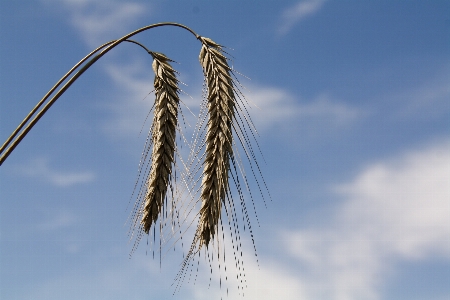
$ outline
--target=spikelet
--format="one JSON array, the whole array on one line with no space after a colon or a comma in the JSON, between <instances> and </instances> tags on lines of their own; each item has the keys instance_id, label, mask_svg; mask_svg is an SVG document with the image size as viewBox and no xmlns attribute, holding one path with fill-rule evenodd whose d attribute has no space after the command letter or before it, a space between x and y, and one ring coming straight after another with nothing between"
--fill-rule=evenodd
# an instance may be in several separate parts
<instances>
[{"instance_id":1,"label":"spikelet","mask_svg":"<svg viewBox=\"0 0 450 300\"><path fill-rule=\"evenodd\" d=\"M201 37L202 46L199 58L204 74L207 87L207 102L209 119L208 120L206 136L206 150L202 181L200 219L195 238L199 243L199 249L204 245L208 246L210 242L214 237L217 232L221 213L222 204L225 204L227 193L229 193L229 182L230 160L233 156L232 141L233 136L232 131L232 125L234 116L235 104L235 97L233 89L233 83L230 73L231 70L220 46L208 38Z\"/></svg>"},{"instance_id":2,"label":"spikelet","mask_svg":"<svg viewBox=\"0 0 450 300\"><path fill-rule=\"evenodd\" d=\"M179 96L178 81L176 77L176 72L169 63L170 60L164 54L152 52L153 60L152 66L155 73L154 87L156 96L152 129L152 142L153 146L151 160L151 167L149 177L147 183L147 191L144 198L144 203L141 222L143 231L148 233L150 228L156 221L161 211L167 191L174 161L175 143L175 137L178 118Z\"/></svg>"},{"instance_id":3,"label":"spikelet","mask_svg":"<svg viewBox=\"0 0 450 300\"><path fill-rule=\"evenodd\" d=\"M199 220L192 243L175 278L176 287L175 292L179 291L184 282L196 281L197 275L192 275L196 265L199 273L201 250L205 250L205 259L209 264L211 280L214 268L214 276L219 275L219 288L226 286L229 276L227 264L231 256L234 261L238 293L244 295L244 290L247 286L241 237L241 230L249 232L256 258L256 245L245 199L247 194L256 212L253 194L250 188L252 182L256 183L258 190L264 200L264 188L271 197L257 161L257 151L261 152L256 139L257 132L247 109L249 103L240 90L241 84L235 76L236 72L228 65L226 53L220 45L207 38L197 37L202 43L199 59L204 73L204 96L194 137L194 141L190 146L191 152L186 165L189 175L184 177L192 192L191 201L183 211L191 212L197 208L197 203L202 202L198 215ZM244 163L250 170L250 181L244 169ZM201 173L201 185L197 186L200 179L197 173ZM240 207L242 214L237 213ZM199 191L201 196L196 196ZM230 237L226 237L228 231Z\"/></svg>"}]
</instances>

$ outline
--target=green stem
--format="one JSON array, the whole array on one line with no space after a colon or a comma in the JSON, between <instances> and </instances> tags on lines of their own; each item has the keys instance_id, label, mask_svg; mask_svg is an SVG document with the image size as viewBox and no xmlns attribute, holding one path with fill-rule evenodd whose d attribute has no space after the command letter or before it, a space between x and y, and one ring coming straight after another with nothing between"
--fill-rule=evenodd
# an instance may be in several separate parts
<instances>
[{"instance_id":1,"label":"green stem","mask_svg":"<svg viewBox=\"0 0 450 300\"><path fill-rule=\"evenodd\" d=\"M0 166L26 135L45 113L56 101L72 84L79 77L91 66L104 55L122 42L135 35L146 30L162 26L175 26L183 28L189 31L198 39L201 37L188 27L177 23L166 22L164 23L159 23L146 26L136 30L128 34L117 40L109 42L97 48L79 62L66 74L61 78L58 82L39 102L7 139L0 149L0 154L3 153L0 157ZM85 61L101 49L104 49L89 61L74 75L69 79L66 83L48 102L36 115L20 133L12 143L11 142L17 134L25 125L42 105L46 100L67 77ZM137 44L137 42L131 41ZM147 51L149 50L144 47Z\"/></svg>"}]
</instances>

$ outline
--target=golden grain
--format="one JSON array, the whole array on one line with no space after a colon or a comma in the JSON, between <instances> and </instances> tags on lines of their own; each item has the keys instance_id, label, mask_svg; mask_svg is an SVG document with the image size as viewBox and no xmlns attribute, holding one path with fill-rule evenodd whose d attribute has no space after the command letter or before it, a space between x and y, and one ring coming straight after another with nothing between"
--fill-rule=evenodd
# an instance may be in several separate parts
<instances>
[{"instance_id":1,"label":"golden grain","mask_svg":"<svg viewBox=\"0 0 450 300\"><path fill-rule=\"evenodd\" d=\"M207 38L200 38L202 46L199 58L204 74L207 87L207 102L209 118L208 120L206 138L206 152L203 171L201 199L202 203L200 211L200 219L196 234L200 248L204 245L208 246L211 239L213 239L218 230L218 226L221 213L222 204L225 204L226 197L229 192L229 184L228 179L230 167L230 160L233 155L232 142L232 125L234 116L235 98L233 88L233 83L230 73L230 68L224 55L221 46Z\"/></svg>"},{"instance_id":2,"label":"golden grain","mask_svg":"<svg viewBox=\"0 0 450 300\"><path fill-rule=\"evenodd\" d=\"M175 139L178 117L179 96L178 81L176 77L176 73L169 63L170 60L163 54L152 52L153 60L152 66L155 73L154 87L156 96L154 112L154 117L152 125L152 140L153 146L151 159L152 159L151 167L149 177L147 183L147 191L145 195L141 222L144 232L148 233L150 228L156 221L161 212L166 195L172 170L172 164L174 163Z\"/></svg>"}]
</instances>

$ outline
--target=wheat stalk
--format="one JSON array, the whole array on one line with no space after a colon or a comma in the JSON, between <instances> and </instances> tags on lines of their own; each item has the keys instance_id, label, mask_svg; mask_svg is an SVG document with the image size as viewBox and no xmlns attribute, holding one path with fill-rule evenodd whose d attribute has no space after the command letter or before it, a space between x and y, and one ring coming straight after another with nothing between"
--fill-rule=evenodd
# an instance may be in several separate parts
<instances>
[{"instance_id":1,"label":"wheat stalk","mask_svg":"<svg viewBox=\"0 0 450 300\"><path fill-rule=\"evenodd\" d=\"M179 95L178 81L176 77L176 72L169 63L170 60L162 53L151 52L154 59L152 66L155 73L154 85L156 97L154 109L154 116L152 126L152 142L153 146L151 159L152 159L151 167L149 177L147 183L147 191L145 195L141 222L143 231L148 233L150 228L156 221L162 209L164 199L166 195L172 170L172 165L174 162L175 140L178 117Z\"/></svg>"},{"instance_id":2,"label":"wheat stalk","mask_svg":"<svg viewBox=\"0 0 450 300\"><path fill-rule=\"evenodd\" d=\"M233 71L229 66L221 46L209 39L200 36L184 25L175 23L159 23L143 27L97 48L73 67L40 101L0 148L0 165L53 104L84 72L105 54L122 42L131 42L144 48L153 58L152 66L155 73L154 85L156 98L154 108L154 117L144 149L135 187L139 186L137 200L130 217L132 224L132 238L137 228L138 233L131 253L136 249L142 236L147 233L160 216L160 254L162 248L161 237L163 237L168 211L172 214L171 227L173 239L175 226L180 226L180 241L186 231L181 231L181 227L187 223L188 230L193 222L190 214L201 200L199 222L188 253L176 278L178 290L186 276L186 272L196 258L200 259L200 250L205 244L212 275L212 263L217 259L220 275L221 263L225 263L225 232L229 227L231 244L237 272L238 290L246 286L241 242L238 216L230 185L234 185L240 201L244 224L243 229L248 228L256 254L255 243L245 202L242 183L244 184L255 207L250 187L239 152L234 143L233 138L242 146L243 156L247 161L262 197L264 187L269 193L258 163L252 144L253 139L260 150L255 137L256 131L246 108L248 103L239 88L240 84ZM187 161L183 160L176 148L175 136L178 129L178 117L180 100L176 72L170 65L170 60L165 55L151 51L141 44L128 38L146 30L165 25L181 27L191 32L202 44L200 55L200 61L205 77L206 95L201 105L198 125L195 132L193 144L186 143L191 150L191 154ZM176 187L177 175L180 166L184 167L181 177L184 188ZM184 194L189 194L190 201L181 212L183 205L179 201ZM211 255L215 247L207 248L217 240L217 255ZM222 214L228 216L228 226L221 218ZM175 154L178 154L180 165L175 163ZM65 82L67 77L77 70L75 74ZM262 185L257 178L258 174L262 177ZM200 171L202 176L200 188L198 185L200 178ZM225 265L225 280L227 280L227 269ZM204 155L198 154L205 149ZM172 193L167 195L169 187ZM172 203L166 203L172 197ZM56 90L64 82L63 86Z\"/></svg>"},{"instance_id":3,"label":"wheat stalk","mask_svg":"<svg viewBox=\"0 0 450 300\"><path fill-rule=\"evenodd\" d=\"M232 139L232 125L234 116L235 98L233 90L233 81L230 75L230 68L224 55L221 46L208 38L201 37L202 47L200 53L199 58L204 74L207 87L207 102L209 119L208 120L206 138L206 150L203 173L201 199L202 203L200 211L200 219L195 238L199 241L199 249L204 245L208 246L211 239L213 239L218 230L218 226L221 213L222 204L225 204L226 197L229 192L229 184L228 179L230 167L230 160L233 156Z\"/></svg>"}]
</instances>

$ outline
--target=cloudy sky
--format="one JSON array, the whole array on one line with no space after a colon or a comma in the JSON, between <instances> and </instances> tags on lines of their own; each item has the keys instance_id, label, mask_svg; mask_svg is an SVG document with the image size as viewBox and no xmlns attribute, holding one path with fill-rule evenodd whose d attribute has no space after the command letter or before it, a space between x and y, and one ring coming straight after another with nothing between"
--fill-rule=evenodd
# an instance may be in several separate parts
<instances>
[{"instance_id":1,"label":"cloudy sky","mask_svg":"<svg viewBox=\"0 0 450 300\"><path fill-rule=\"evenodd\" d=\"M277 1L162 1L33 0L0 2L0 138L2 143L47 91L76 63L97 46L143 26L159 22L180 22L190 27L198 33L228 47L243 87L259 135L258 141L265 157L258 157L272 200L254 194L256 215L247 197L258 258L257 262L248 232L242 232L247 299L324 299L339 300L450 299L450 69L450 3L446 1L335 1L331 0ZM126 221L134 202L130 199L136 179L138 166L150 121L146 120L154 98L151 57L134 44L120 45L90 68L54 105L0 168L0 299L217 299L223 298L236 299L238 292L233 259L227 261L229 279L220 287L216 269L211 277L207 259L201 259L196 282L186 282L174 296L172 282L178 271L187 242L163 253L162 263L152 252L151 240L144 239L132 256ZM202 72L197 59L201 44L186 30L170 27L153 29L134 38L151 49L175 59L185 93L181 99L196 114L202 93Z\"/></svg>"}]
</instances>

